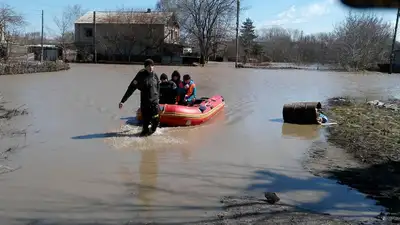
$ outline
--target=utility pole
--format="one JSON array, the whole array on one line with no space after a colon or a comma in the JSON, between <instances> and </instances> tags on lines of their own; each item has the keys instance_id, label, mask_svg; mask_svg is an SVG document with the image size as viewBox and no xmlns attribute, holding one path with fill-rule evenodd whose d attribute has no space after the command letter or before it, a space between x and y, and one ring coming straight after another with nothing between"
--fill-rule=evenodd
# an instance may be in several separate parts
<instances>
[{"instance_id":1,"label":"utility pole","mask_svg":"<svg viewBox=\"0 0 400 225\"><path fill-rule=\"evenodd\" d=\"M43 39L44 41L44 10L42 10L41 19L41 54L40 61L43 62L44 52Z\"/></svg>"},{"instance_id":2,"label":"utility pole","mask_svg":"<svg viewBox=\"0 0 400 225\"><path fill-rule=\"evenodd\" d=\"M239 21L240 5L240 0L237 0L237 7L236 24L236 53L235 68L238 68L239 50Z\"/></svg>"},{"instance_id":3,"label":"utility pole","mask_svg":"<svg viewBox=\"0 0 400 225\"><path fill-rule=\"evenodd\" d=\"M4 56L8 59L10 55L11 51L10 50L9 44L10 46L9 36L11 35L7 35L6 24L5 22L2 22L2 31L1 36L2 34L1 41L5 41L6 43L6 56Z\"/></svg>"},{"instance_id":4,"label":"utility pole","mask_svg":"<svg viewBox=\"0 0 400 225\"><path fill-rule=\"evenodd\" d=\"M96 11L93 11L93 33L92 31L93 39L93 47L94 53L93 57L94 63L97 63L97 55L96 38Z\"/></svg>"},{"instance_id":5,"label":"utility pole","mask_svg":"<svg viewBox=\"0 0 400 225\"><path fill-rule=\"evenodd\" d=\"M395 48L397 32L399 19L400 13L400 7L397 11L396 20L395 28L393 38L391 51L390 58L389 70L389 74L392 74L393 67L394 53L394 48Z\"/></svg>"}]
</instances>

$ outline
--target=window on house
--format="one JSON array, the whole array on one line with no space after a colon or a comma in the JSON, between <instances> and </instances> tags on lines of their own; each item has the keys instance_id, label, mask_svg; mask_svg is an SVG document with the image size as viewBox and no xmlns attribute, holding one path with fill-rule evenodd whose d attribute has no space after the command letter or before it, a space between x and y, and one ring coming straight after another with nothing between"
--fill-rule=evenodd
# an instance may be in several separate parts
<instances>
[{"instance_id":1,"label":"window on house","mask_svg":"<svg viewBox=\"0 0 400 225\"><path fill-rule=\"evenodd\" d=\"M84 28L85 36L88 37L93 37L93 29L91 28Z\"/></svg>"},{"instance_id":2,"label":"window on house","mask_svg":"<svg viewBox=\"0 0 400 225\"><path fill-rule=\"evenodd\" d=\"M179 37L178 31L174 31L175 33L175 38L178 39Z\"/></svg>"}]
</instances>

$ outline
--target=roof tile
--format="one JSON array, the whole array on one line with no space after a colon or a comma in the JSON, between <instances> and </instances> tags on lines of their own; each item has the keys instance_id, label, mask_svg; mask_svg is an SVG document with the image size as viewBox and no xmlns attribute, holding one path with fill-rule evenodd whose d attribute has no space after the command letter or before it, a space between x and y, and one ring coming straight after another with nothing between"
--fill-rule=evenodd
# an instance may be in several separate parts
<instances>
[{"instance_id":1,"label":"roof tile","mask_svg":"<svg viewBox=\"0 0 400 225\"><path fill-rule=\"evenodd\" d=\"M107 23L121 23L144 24L164 24L173 16L173 12L145 12L123 11L112 11L108 12L100 11L96 11L96 24ZM84 24L93 23L93 11L90 11L85 14L75 21L75 24Z\"/></svg>"}]
</instances>

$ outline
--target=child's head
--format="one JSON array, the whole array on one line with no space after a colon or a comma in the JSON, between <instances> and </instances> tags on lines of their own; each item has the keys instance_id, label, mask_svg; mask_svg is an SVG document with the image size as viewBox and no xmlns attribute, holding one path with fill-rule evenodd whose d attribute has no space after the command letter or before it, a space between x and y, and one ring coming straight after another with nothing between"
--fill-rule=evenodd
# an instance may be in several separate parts
<instances>
[{"instance_id":1,"label":"child's head","mask_svg":"<svg viewBox=\"0 0 400 225\"><path fill-rule=\"evenodd\" d=\"M183 81L187 84L190 82L191 78L189 74L185 74L183 77Z\"/></svg>"},{"instance_id":2,"label":"child's head","mask_svg":"<svg viewBox=\"0 0 400 225\"><path fill-rule=\"evenodd\" d=\"M174 70L171 76L172 80L176 81L179 80L180 80L181 75L180 74L176 69L175 72Z\"/></svg>"},{"instance_id":3,"label":"child's head","mask_svg":"<svg viewBox=\"0 0 400 225\"><path fill-rule=\"evenodd\" d=\"M163 73L163 74L160 75L160 78L161 82L165 82L168 81L168 76L167 75Z\"/></svg>"}]
</instances>

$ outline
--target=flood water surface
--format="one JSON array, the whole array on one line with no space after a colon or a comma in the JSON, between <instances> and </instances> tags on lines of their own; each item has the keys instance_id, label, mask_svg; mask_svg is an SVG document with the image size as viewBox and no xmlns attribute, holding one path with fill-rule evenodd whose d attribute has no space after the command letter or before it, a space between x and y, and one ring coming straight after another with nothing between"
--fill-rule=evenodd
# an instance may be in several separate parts
<instances>
[{"instance_id":1,"label":"flood water surface","mask_svg":"<svg viewBox=\"0 0 400 225\"><path fill-rule=\"evenodd\" d=\"M88 222L117 223L125 221L147 221L182 222L201 220L218 211L220 196L245 193L260 196L266 191L277 192L283 202L305 208L340 215L376 215L381 209L362 195L332 181L314 177L302 169L301 162L312 142L320 138L321 128L313 126L300 127L281 123L281 112L283 104L296 101L322 101L329 97L340 95L365 96L378 99L388 96L396 96L399 92L399 78L371 74L367 76L328 72L289 70L235 70L231 64L211 65L205 68L177 67L156 67L157 72L170 74L176 68L183 74L190 73L197 84L199 96L224 95L227 107L207 124L198 127L176 128L161 128L152 136L145 138L135 137L140 128L131 123L139 103L139 92L135 93L120 111L117 105L139 66L91 65L77 65L68 71L61 72L0 77L0 89L5 99L16 105L27 104L30 114L21 120L27 125L26 147L11 157L12 163L22 168L0 176L0 224L26 224L30 222L57 222L70 221L82 224ZM1 152L7 143L2 140Z\"/></svg>"}]
</instances>

